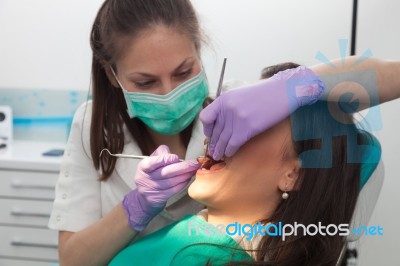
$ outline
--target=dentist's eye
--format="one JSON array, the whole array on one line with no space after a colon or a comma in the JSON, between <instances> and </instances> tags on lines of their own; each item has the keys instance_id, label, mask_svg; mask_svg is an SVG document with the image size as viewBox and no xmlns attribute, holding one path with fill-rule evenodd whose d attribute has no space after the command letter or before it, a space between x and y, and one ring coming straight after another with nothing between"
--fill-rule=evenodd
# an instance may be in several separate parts
<instances>
[{"instance_id":1,"label":"dentist's eye","mask_svg":"<svg viewBox=\"0 0 400 266\"><path fill-rule=\"evenodd\" d=\"M146 81L142 82L134 82L135 86L136 87L140 89L144 89L149 88L156 83L154 82L156 81Z\"/></svg>"},{"instance_id":2,"label":"dentist's eye","mask_svg":"<svg viewBox=\"0 0 400 266\"><path fill-rule=\"evenodd\" d=\"M183 72L181 72L176 75L176 77L181 78L185 78L191 74L193 69L191 68Z\"/></svg>"}]
</instances>

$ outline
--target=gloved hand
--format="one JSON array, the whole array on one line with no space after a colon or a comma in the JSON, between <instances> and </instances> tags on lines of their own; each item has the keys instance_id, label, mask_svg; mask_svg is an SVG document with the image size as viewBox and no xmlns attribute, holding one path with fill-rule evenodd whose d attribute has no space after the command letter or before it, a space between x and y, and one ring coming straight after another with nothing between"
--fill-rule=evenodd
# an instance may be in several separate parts
<instances>
[{"instance_id":1,"label":"gloved hand","mask_svg":"<svg viewBox=\"0 0 400 266\"><path fill-rule=\"evenodd\" d=\"M149 157L144 159L139 163L135 178L137 188L128 193L123 199L122 204L128 217L130 226L136 231L139 232L143 230L154 216L158 214L165 206L168 199L175 194L183 189L189 182L191 178L201 165L196 160L188 161L180 161L177 155L171 154L167 146L162 145Z\"/></svg>"},{"instance_id":2,"label":"gloved hand","mask_svg":"<svg viewBox=\"0 0 400 266\"><path fill-rule=\"evenodd\" d=\"M209 154L216 160L221 159L224 155L230 157L246 142L253 137L278 123L287 117L298 108L302 106L311 104L317 101L325 89L323 82L309 69L303 66L293 69L289 69L278 73L270 78L251 85L224 93L208 106L199 115L204 127L204 134L210 139L209 148Z\"/></svg>"}]
</instances>

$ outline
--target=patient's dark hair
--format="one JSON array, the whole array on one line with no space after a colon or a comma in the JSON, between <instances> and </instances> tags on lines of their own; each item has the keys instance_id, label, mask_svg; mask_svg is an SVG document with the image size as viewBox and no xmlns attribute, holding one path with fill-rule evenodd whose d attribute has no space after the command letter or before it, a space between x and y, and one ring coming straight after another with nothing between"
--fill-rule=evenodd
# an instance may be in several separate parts
<instances>
[{"instance_id":1,"label":"patient's dark hair","mask_svg":"<svg viewBox=\"0 0 400 266\"><path fill-rule=\"evenodd\" d=\"M357 145L364 143L370 143L371 136L367 133L356 128L350 115L343 112L336 114L333 119L332 112L328 110L326 102L318 102L310 106L302 107L291 115L291 122L293 145L296 154L301 159L302 165L294 190L289 192L289 198L281 201L272 216L265 219L262 223L278 223L294 225L295 222L305 225L320 223L324 226L331 224L350 224L359 192L361 163L349 163L349 155L356 155ZM283 265L287 266L296 265L336 265L345 241L345 236L341 236L337 233L333 236L317 234L313 236L303 234L303 229L298 229L298 236L288 236L284 242L280 236L267 236L262 238L256 251L256 262L230 262L229 265ZM272 76L277 72L299 66L293 63L286 63L265 68L261 76L267 78ZM326 163L330 164L328 169Z\"/></svg>"},{"instance_id":2,"label":"patient's dark hair","mask_svg":"<svg viewBox=\"0 0 400 266\"><path fill-rule=\"evenodd\" d=\"M301 65L291 62L286 62L284 63L283 63L266 67L261 71L261 79L266 79L271 77L277 73L281 71L289 69L296 68Z\"/></svg>"}]
</instances>

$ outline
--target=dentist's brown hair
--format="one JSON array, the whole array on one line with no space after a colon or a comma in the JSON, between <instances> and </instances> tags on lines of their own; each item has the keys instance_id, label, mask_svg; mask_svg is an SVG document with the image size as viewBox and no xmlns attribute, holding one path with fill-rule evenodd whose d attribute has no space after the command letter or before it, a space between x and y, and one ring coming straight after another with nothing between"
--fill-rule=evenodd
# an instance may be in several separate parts
<instances>
[{"instance_id":1,"label":"dentist's brown hair","mask_svg":"<svg viewBox=\"0 0 400 266\"><path fill-rule=\"evenodd\" d=\"M113 153L121 153L124 146L124 138L123 129L125 125L144 155L150 155L154 144L143 122L136 118L130 119L126 111L127 107L122 91L114 88L106 74L106 69L114 65L124 48L124 41L135 39L143 31L159 25L167 26L189 36L199 53L203 39L196 13L190 1L185 0L106 0L98 12L93 25L90 38L91 47L93 52L92 65L92 78L93 98L90 137L91 154L95 168L101 168L102 175L100 179L105 180L109 177L115 168L116 158L109 156L98 157L103 148L107 148ZM187 147L192 133L193 123L179 134L183 143Z\"/></svg>"}]
</instances>

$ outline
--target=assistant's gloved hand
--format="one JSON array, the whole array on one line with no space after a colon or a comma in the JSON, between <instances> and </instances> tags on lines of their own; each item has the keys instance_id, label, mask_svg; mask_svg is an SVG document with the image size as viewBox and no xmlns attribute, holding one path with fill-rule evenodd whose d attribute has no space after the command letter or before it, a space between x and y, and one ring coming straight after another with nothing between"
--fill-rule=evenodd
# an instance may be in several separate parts
<instances>
[{"instance_id":1,"label":"assistant's gloved hand","mask_svg":"<svg viewBox=\"0 0 400 266\"><path fill-rule=\"evenodd\" d=\"M209 138L210 142L209 147L209 154L216 160L221 159L224 155L230 157L246 142L253 137L278 123L287 117L299 107L316 102L326 87L321 80L311 70L303 66L293 69L289 69L278 73L270 78L251 85L224 93L208 106L200 113L200 119L203 123L205 136Z\"/></svg>"},{"instance_id":2,"label":"assistant's gloved hand","mask_svg":"<svg viewBox=\"0 0 400 266\"><path fill-rule=\"evenodd\" d=\"M175 194L183 189L189 182L191 178L201 165L196 160L190 161L180 161L177 155L171 154L167 146L162 145L149 157L144 159L139 163L135 178L137 188L126 195L123 200L122 204L128 216L130 226L136 231L139 232L143 230L154 216L158 214L165 206L168 199Z\"/></svg>"}]
</instances>

